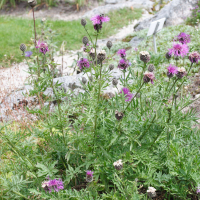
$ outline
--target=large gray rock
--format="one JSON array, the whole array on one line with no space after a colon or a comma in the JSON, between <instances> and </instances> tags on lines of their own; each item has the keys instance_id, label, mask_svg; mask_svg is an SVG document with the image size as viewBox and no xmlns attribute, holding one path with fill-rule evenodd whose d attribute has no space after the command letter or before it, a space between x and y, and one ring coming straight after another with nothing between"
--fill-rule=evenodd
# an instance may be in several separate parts
<instances>
[{"instance_id":1,"label":"large gray rock","mask_svg":"<svg viewBox=\"0 0 200 200\"><path fill-rule=\"evenodd\" d=\"M143 40L143 38L140 38L136 36L134 37L133 37L129 43L130 43L131 47L135 48L139 46L139 45Z\"/></svg>"},{"instance_id":2,"label":"large gray rock","mask_svg":"<svg viewBox=\"0 0 200 200\"><path fill-rule=\"evenodd\" d=\"M115 5L108 4L104 6L100 6L90 11L85 13L83 17L84 18L89 18L102 13L105 14L111 11L118 10L124 8L130 7L137 8L144 8L148 9L152 8L154 3L152 1L148 0L131 0L121 3L114 4ZM115 0L112 0L113 4L115 2ZM110 1L111 3L111 0Z\"/></svg>"},{"instance_id":3,"label":"large gray rock","mask_svg":"<svg viewBox=\"0 0 200 200\"><path fill-rule=\"evenodd\" d=\"M191 14L191 8L194 7L198 0L173 0L163 8L155 15L152 17L141 22L134 26L136 32L146 28L149 28L151 22L162 18L166 18L165 26L177 25L183 23Z\"/></svg>"}]
</instances>

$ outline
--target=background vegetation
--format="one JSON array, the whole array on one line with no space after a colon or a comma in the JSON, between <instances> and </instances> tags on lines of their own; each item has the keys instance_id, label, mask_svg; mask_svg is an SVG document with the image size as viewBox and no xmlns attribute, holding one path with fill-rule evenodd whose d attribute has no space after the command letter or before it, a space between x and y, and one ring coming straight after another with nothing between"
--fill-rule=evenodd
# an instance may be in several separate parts
<instances>
[{"instance_id":1,"label":"background vegetation","mask_svg":"<svg viewBox=\"0 0 200 200\"><path fill-rule=\"evenodd\" d=\"M33 32L33 21L28 19L15 18L5 17L0 16L0 29L5 31L0 32L0 46L5 47L0 49L0 61L1 59L0 66L2 63L5 67L7 65L8 61L13 62L22 62L23 58L20 53L19 46L21 43L25 43L30 48L32 43L30 39L34 37ZM55 21L47 20L46 24L47 24L46 30L52 29L56 36L54 41L56 46L59 48L63 41L66 41L66 50L76 50L81 48L82 44L82 37L86 34L81 27L80 20L72 21L63 21L59 20ZM111 19L109 23L104 25L104 28L99 38L105 38L117 32L117 30L121 28L126 25L127 25L135 19L139 19L142 13L141 9L122 9L117 11L108 13L108 15ZM88 30L92 35L94 32L92 25L92 24L89 19L87 26ZM41 28L41 23L39 19L36 22L38 34L41 34L42 29ZM50 34L46 31L46 38Z\"/></svg>"}]
</instances>

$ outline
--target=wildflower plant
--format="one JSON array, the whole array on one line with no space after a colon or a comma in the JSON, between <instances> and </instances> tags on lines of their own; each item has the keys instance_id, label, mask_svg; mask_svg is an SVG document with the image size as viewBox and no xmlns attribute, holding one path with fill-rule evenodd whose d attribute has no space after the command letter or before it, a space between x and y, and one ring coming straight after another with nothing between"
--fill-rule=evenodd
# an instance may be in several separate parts
<instances>
[{"instance_id":1,"label":"wildflower plant","mask_svg":"<svg viewBox=\"0 0 200 200\"><path fill-rule=\"evenodd\" d=\"M7 164L3 167L0 182L2 186L4 197L12 199L22 198L27 199L35 198L58 199L68 199L72 197L78 199L139 199L156 196L161 193L168 199L172 197L181 199L185 199L191 194L196 195L197 184L200 180L199 171L200 161L198 156L200 137L198 132L192 129L196 118L193 111L183 112L183 110L197 100L183 94L184 90L183 86L188 83L188 77L191 72L192 67L198 64L199 57L198 52L189 53L189 47L185 44L172 42L169 50L165 47L162 55L156 55L151 51L144 49L134 58L135 62L130 63L132 56L127 50L120 48L117 52L116 60L103 50L97 48L97 42L103 28L103 23L109 23L109 17L102 15L96 15L89 21L82 19L81 24L87 35L83 37L84 51L84 56L78 58L76 69L81 71L78 75L81 84L77 86L73 82L69 88L61 81L65 78L56 78L56 64L54 60L55 47L50 40L46 40L34 30L35 38L31 55L25 52L24 56L29 66L30 79L29 83L33 87L28 95L37 97L39 104L36 108L27 108L28 113L37 114L37 121L30 124L24 130L15 128L14 133L5 126L1 128L1 139L7 146L2 148L2 152L9 154L11 148L15 163L10 159L6 159ZM94 32L88 32L87 26L94 26ZM115 70L120 73L120 77L112 77ZM106 48L113 49L110 42ZM168 61L166 61L165 54L169 51L167 55ZM108 86L112 88L108 93Z\"/></svg>"}]
</instances>

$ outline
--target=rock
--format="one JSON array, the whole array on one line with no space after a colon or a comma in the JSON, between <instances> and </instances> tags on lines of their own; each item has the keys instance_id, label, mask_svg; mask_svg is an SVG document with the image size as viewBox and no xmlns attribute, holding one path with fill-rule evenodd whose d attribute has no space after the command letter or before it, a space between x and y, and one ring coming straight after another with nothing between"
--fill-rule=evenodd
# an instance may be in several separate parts
<instances>
[{"instance_id":1,"label":"rock","mask_svg":"<svg viewBox=\"0 0 200 200\"><path fill-rule=\"evenodd\" d=\"M143 38L140 38L136 36L132 38L130 42L131 47L135 48L139 46L138 45L143 41Z\"/></svg>"},{"instance_id":2,"label":"rock","mask_svg":"<svg viewBox=\"0 0 200 200\"><path fill-rule=\"evenodd\" d=\"M155 21L162 18L166 18L165 26L177 25L183 23L187 17L188 17L191 15L191 11L190 9L195 6L196 3L197 5L197 0L173 0L163 8L155 15L135 25L135 31L139 31L146 28L149 28L151 22Z\"/></svg>"},{"instance_id":3,"label":"rock","mask_svg":"<svg viewBox=\"0 0 200 200\"><path fill-rule=\"evenodd\" d=\"M106 4L117 4L119 2L116 0L106 0L105 3Z\"/></svg>"},{"instance_id":4,"label":"rock","mask_svg":"<svg viewBox=\"0 0 200 200\"><path fill-rule=\"evenodd\" d=\"M96 8L92 9L94 10L89 11L84 14L83 18L90 18L96 15L103 13L105 14L111 11L117 10L129 7L138 8L144 8L148 9L152 8L154 3L152 1L148 0L130 0L122 3L118 3L113 5L108 4L104 6L100 6ZM112 2L116 1L114 0L112 0Z\"/></svg>"}]
</instances>

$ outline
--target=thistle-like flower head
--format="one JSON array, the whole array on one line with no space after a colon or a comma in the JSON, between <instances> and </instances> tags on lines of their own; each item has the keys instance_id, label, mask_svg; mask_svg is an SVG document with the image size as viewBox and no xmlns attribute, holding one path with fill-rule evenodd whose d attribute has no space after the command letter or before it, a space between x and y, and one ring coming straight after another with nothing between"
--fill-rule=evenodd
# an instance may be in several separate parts
<instances>
[{"instance_id":1,"label":"thistle-like flower head","mask_svg":"<svg viewBox=\"0 0 200 200\"><path fill-rule=\"evenodd\" d=\"M125 102L126 101L127 102L132 100L133 96L133 95L128 88L124 87L125 88L121 88L123 89L119 92L122 93L123 92L126 98Z\"/></svg>"},{"instance_id":2,"label":"thistle-like flower head","mask_svg":"<svg viewBox=\"0 0 200 200\"><path fill-rule=\"evenodd\" d=\"M122 59L119 61L118 68L119 68L123 70L125 70L130 66L130 62L128 60Z\"/></svg>"},{"instance_id":3,"label":"thistle-like flower head","mask_svg":"<svg viewBox=\"0 0 200 200\"><path fill-rule=\"evenodd\" d=\"M191 43L190 42L190 35L187 34L183 32L181 33L177 36L175 37L174 41L178 41L183 44Z\"/></svg>"},{"instance_id":4,"label":"thistle-like flower head","mask_svg":"<svg viewBox=\"0 0 200 200\"><path fill-rule=\"evenodd\" d=\"M189 59L191 62L192 63L198 63L198 62L200 59L200 54L199 53L195 51L195 52L190 53L189 55Z\"/></svg>"},{"instance_id":5,"label":"thistle-like flower head","mask_svg":"<svg viewBox=\"0 0 200 200\"><path fill-rule=\"evenodd\" d=\"M126 56L126 50L124 49L119 49L117 53L121 58L125 58Z\"/></svg>"},{"instance_id":6,"label":"thistle-like flower head","mask_svg":"<svg viewBox=\"0 0 200 200\"><path fill-rule=\"evenodd\" d=\"M169 48L169 53L171 56L178 57L185 57L189 52L189 47L185 44L174 43L172 48L170 50Z\"/></svg>"},{"instance_id":7,"label":"thistle-like flower head","mask_svg":"<svg viewBox=\"0 0 200 200\"><path fill-rule=\"evenodd\" d=\"M121 170L123 166L122 160L120 158L119 160L114 162L113 165L117 170Z\"/></svg>"},{"instance_id":8,"label":"thistle-like flower head","mask_svg":"<svg viewBox=\"0 0 200 200\"><path fill-rule=\"evenodd\" d=\"M91 20L93 23L94 29L97 31L101 30L102 26L102 24L105 22L107 22L111 19L109 17L105 16L103 15L105 14L100 14L102 15L97 15L91 18Z\"/></svg>"},{"instance_id":9,"label":"thistle-like flower head","mask_svg":"<svg viewBox=\"0 0 200 200\"><path fill-rule=\"evenodd\" d=\"M39 40L36 46L36 48L38 48L41 53L45 54L47 54L45 53L49 51L48 46L45 42L42 41L41 43L40 40Z\"/></svg>"},{"instance_id":10,"label":"thistle-like flower head","mask_svg":"<svg viewBox=\"0 0 200 200\"><path fill-rule=\"evenodd\" d=\"M150 80L152 84L154 84L153 80L155 80L155 77L153 72L145 72L144 74L143 81L146 83L150 82Z\"/></svg>"},{"instance_id":11,"label":"thistle-like flower head","mask_svg":"<svg viewBox=\"0 0 200 200\"><path fill-rule=\"evenodd\" d=\"M177 74L178 72L178 68L175 66L171 64L167 67L168 73L167 71L167 76L170 78L174 76L174 74Z\"/></svg>"}]
</instances>

